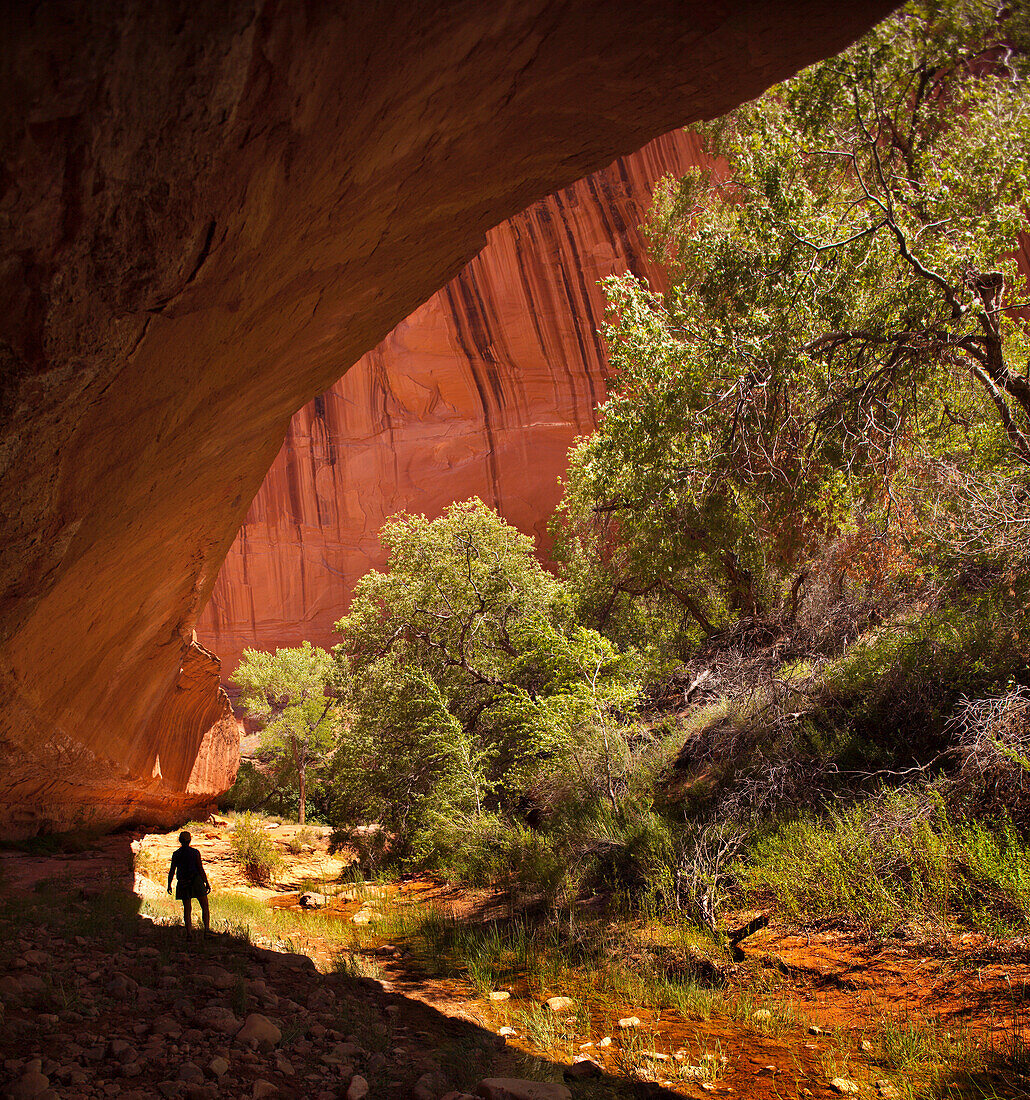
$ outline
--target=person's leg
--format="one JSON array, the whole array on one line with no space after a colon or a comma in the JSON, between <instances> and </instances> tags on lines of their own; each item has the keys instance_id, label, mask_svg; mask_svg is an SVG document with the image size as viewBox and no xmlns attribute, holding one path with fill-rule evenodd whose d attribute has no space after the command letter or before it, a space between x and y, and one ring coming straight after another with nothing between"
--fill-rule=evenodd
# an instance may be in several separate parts
<instances>
[{"instance_id":1,"label":"person's leg","mask_svg":"<svg viewBox=\"0 0 1030 1100\"><path fill-rule=\"evenodd\" d=\"M183 897L184 927L186 936L189 937L191 933L191 899L188 895Z\"/></svg>"},{"instance_id":2,"label":"person's leg","mask_svg":"<svg viewBox=\"0 0 1030 1100\"><path fill-rule=\"evenodd\" d=\"M202 892L198 897L198 899L202 915L204 932L210 932L209 902L206 893Z\"/></svg>"}]
</instances>

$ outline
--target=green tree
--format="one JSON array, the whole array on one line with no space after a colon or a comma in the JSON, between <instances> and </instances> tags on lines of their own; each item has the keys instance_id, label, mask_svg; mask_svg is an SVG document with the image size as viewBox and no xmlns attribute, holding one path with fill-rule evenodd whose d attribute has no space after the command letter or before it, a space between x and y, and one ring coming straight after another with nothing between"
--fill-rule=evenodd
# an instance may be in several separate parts
<instances>
[{"instance_id":1,"label":"green tree","mask_svg":"<svg viewBox=\"0 0 1030 1100\"><path fill-rule=\"evenodd\" d=\"M299 823L305 823L308 778L310 769L324 760L335 744L339 731L339 707L336 695L336 665L329 654L305 641L299 648L279 649L272 653L247 649L231 680L241 691L240 701L250 715L262 724L261 750L296 777L299 795Z\"/></svg>"},{"instance_id":2,"label":"green tree","mask_svg":"<svg viewBox=\"0 0 1030 1100\"><path fill-rule=\"evenodd\" d=\"M571 744L580 741L590 713L611 747L608 769L615 776L615 709L631 707L638 691L630 660L615 652L610 642L574 623L563 587L537 562L531 542L477 499L453 505L438 519L403 515L386 524L380 536L389 553L387 572L371 571L357 584L350 613L337 624L342 640L337 650L348 686L349 732L335 759L338 822L380 821L409 844L418 836L429 842L442 823L469 822L516 807L544 772L568 765Z\"/></svg>"},{"instance_id":3,"label":"green tree","mask_svg":"<svg viewBox=\"0 0 1030 1100\"><path fill-rule=\"evenodd\" d=\"M812 557L833 540L862 527L877 537L918 535L918 490L933 463L1021 472L1030 461L1030 390L1025 323L1012 309L1028 297L1011 252L1025 224L1025 197L1030 179L1030 106L1026 78L1026 13L1017 7L1000 17L996 5L968 1L909 5L846 51L703 129L714 162L660 191L651 224L654 246L670 272L669 292L660 295L632 276L608 280L611 319L605 332L617 378L598 433L573 449L561 523L561 548L592 621L607 629L619 614L639 633L671 632L687 645L738 617L761 618L775 603L795 612Z\"/></svg>"}]
</instances>

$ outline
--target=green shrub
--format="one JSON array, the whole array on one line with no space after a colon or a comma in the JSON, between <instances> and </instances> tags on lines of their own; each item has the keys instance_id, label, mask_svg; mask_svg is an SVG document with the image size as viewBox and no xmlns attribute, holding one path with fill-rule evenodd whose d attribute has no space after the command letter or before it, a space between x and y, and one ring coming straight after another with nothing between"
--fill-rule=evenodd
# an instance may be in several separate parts
<instances>
[{"instance_id":1,"label":"green shrub","mask_svg":"<svg viewBox=\"0 0 1030 1100\"><path fill-rule=\"evenodd\" d=\"M270 884L283 867L284 860L276 845L252 814L244 813L237 817L230 841L232 854L249 878L256 884Z\"/></svg>"}]
</instances>

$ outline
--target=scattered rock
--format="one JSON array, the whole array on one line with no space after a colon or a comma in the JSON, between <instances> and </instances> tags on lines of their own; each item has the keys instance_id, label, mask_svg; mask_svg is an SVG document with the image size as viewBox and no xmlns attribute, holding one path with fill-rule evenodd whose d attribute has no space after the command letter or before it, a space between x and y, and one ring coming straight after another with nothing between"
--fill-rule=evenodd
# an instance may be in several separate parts
<instances>
[{"instance_id":1,"label":"scattered rock","mask_svg":"<svg viewBox=\"0 0 1030 1100\"><path fill-rule=\"evenodd\" d=\"M772 1018L772 1012L768 1009L764 1008L753 1011L751 1017L753 1021L760 1022L769 1022Z\"/></svg>"},{"instance_id":2,"label":"scattered rock","mask_svg":"<svg viewBox=\"0 0 1030 1100\"><path fill-rule=\"evenodd\" d=\"M361 1075L355 1074L352 1078L347 1089L345 1096L345 1100L362 1100L369 1095L369 1086L367 1080Z\"/></svg>"},{"instance_id":3,"label":"scattered rock","mask_svg":"<svg viewBox=\"0 0 1030 1100\"><path fill-rule=\"evenodd\" d=\"M555 1083L509 1078L489 1078L478 1083L474 1093L485 1100L571 1100L571 1093L565 1085Z\"/></svg>"},{"instance_id":4,"label":"scattered rock","mask_svg":"<svg viewBox=\"0 0 1030 1100\"><path fill-rule=\"evenodd\" d=\"M238 1039L245 1042L255 1041L261 1050L271 1050L282 1038L281 1031L266 1017L257 1013L250 1013L237 1034Z\"/></svg>"},{"instance_id":5,"label":"scattered rock","mask_svg":"<svg viewBox=\"0 0 1030 1100\"><path fill-rule=\"evenodd\" d=\"M595 1062L585 1057L579 1058L570 1065L565 1067L563 1071L563 1078L568 1081L576 1081L600 1077L603 1069Z\"/></svg>"},{"instance_id":6,"label":"scattered rock","mask_svg":"<svg viewBox=\"0 0 1030 1100\"><path fill-rule=\"evenodd\" d=\"M207 1029L226 1035L235 1034L240 1028L240 1022L234 1014L227 1008L216 1005L211 1005L197 1013L197 1020Z\"/></svg>"},{"instance_id":7,"label":"scattered rock","mask_svg":"<svg viewBox=\"0 0 1030 1100\"><path fill-rule=\"evenodd\" d=\"M49 1079L40 1072L38 1067L27 1070L17 1081L7 1087L6 1095L12 1100L34 1100L48 1090L50 1084Z\"/></svg>"},{"instance_id":8,"label":"scattered rock","mask_svg":"<svg viewBox=\"0 0 1030 1100\"><path fill-rule=\"evenodd\" d=\"M328 898L323 894L319 894L312 892L305 892L299 896L298 901L301 908L309 910L315 910L323 908L328 904Z\"/></svg>"},{"instance_id":9,"label":"scattered rock","mask_svg":"<svg viewBox=\"0 0 1030 1100\"><path fill-rule=\"evenodd\" d=\"M496 1002L502 1002L508 1000L511 994L507 991L491 991L488 995L489 1000Z\"/></svg>"},{"instance_id":10,"label":"scattered rock","mask_svg":"<svg viewBox=\"0 0 1030 1100\"><path fill-rule=\"evenodd\" d=\"M874 1053L874 1045L868 1040L862 1040L860 1043L860 1048L863 1053L870 1054Z\"/></svg>"},{"instance_id":11,"label":"scattered rock","mask_svg":"<svg viewBox=\"0 0 1030 1100\"><path fill-rule=\"evenodd\" d=\"M885 1100L898 1100L899 1094L895 1086L886 1080L877 1080L876 1087L879 1094Z\"/></svg>"},{"instance_id":12,"label":"scattered rock","mask_svg":"<svg viewBox=\"0 0 1030 1100\"><path fill-rule=\"evenodd\" d=\"M217 1055L213 1057L208 1065L208 1072L214 1077L219 1078L225 1074L229 1069L229 1062L223 1057Z\"/></svg>"},{"instance_id":13,"label":"scattered rock","mask_svg":"<svg viewBox=\"0 0 1030 1100\"><path fill-rule=\"evenodd\" d=\"M502 1037L509 1037L517 1034L515 1028L508 1026L502 1026L498 1031L498 1035Z\"/></svg>"},{"instance_id":14,"label":"scattered rock","mask_svg":"<svg viewBox=\"0 0 1030 1100\"><path fill-rule=\"evenodd\" d=\"M840 1077L831 1079L830 1084L833 1089L840 1094L845 1095L857 1095L859 1092L859 1087L853 1080Z\"/></svg>"},{"instance_id":15,"label":"scattered rock","mask_svg":"<svg viewBox=\"0 0 1030 1100\"><path fill-rule=\"evenodd\" d=\"M666 1062L670 1060L670 1056L667 1054L655 1051L647 1050L639 1051L638 1057L651 1061L660 1062Z\"/></svg>"},{"instance_id":16,"label":"scattered rock","mask_svg":"<svg viewBox=\"0 0 1030 1100\"><path fill-rule=\"evenodd\" d=\"M180 1068L178 1072L178 1080L188 1085L201 1085L204 1081L204 1075L200 1067L191 1061L186 1061Z\"/></svg>"},{"instance_id":17,"label":"scattered rock","mask_svg":"<svg viewBox=\"0 0 1030 1100\"><path fill-rule=\"evenodd\" d=\"M571 998L564 996L555 996L547 999L544 1003L546 1008L550 1011L555 1013L570 1012L575 1009L576 1002Z\"/></svg>"},{"instance_id":18,"label":"scattered rock","mask_svg":"<svg viewBox=\"0 0 1030 1100\"><path fill-rule=\"evenodd\" d=\"M127 1000L133 998L138 994L139 986L133 979L122 973L116 973L105 988L107 993L119 1000Z\"/></svg>"},{"instance_id":19,"label":"scattered rock","mask_svg":"<svg viewBox=\"0 0 1030 1100\"><path fill-rule=\"evenodd\" d=\"M640 1028L641 1024L641 1020L637 1016L632 1016L618 1020L618 1027L622 1030L632 1030Z\"/></svg>"},{"instance_id":20,"label":"scattered rock","mask_svg":"<svg viewBox=\"0 0 1030 1100\"><path fill-rule=\"evenodd\" d=\"M416 1082L411 1092L411 1100L437 1100L446 1090L446 1081L438 1071L430 1071L423 1074Z\"/></svg>"},{"instance_id":21,"label":"scattered rock","mask_svg":"<svg viewBox=\"0 0 1030 1100\"><path fill-rule=\"evenodd\" d=\"M819 1035L824 1034L824 1030L817 1025L811 1025L808 1029L809 1034L814 1035Z\"/></svg>"},{"instance_id":22,"label":"scattered rock","mask_svg":"<svg viewBox=\"0 0 1030 1100\"><path fill-rule=\"evenodd\" d=\"M372 922L372 915L367 909L362 909L352 915L351 922L358 925L366 925Z\"/></svg>"},{"instance_id":23,"label":"scattered rock","mask_svg":"<svg viewBox=\"0 0 1030 1100\"><path fill-rule=\"evenodd\" d=\"M605 1048L611 1046L613 1041L611 1037L606 1036L601 1039L596 1045L600 1048Z\"/></svg>"},{"instance_id":24,"label":"scattered rock","mask_svg":"<svg viewBox=\"0 0 1030 1100\"><path fill-rule=\"evenodd\" d=\"M252 1093L253 1100L263 1100L263 1098L275 1097L279 1095L279 1090L277 1086L271 1082L258 1078L254 1083Z\"/></svg>"}]
</instances>

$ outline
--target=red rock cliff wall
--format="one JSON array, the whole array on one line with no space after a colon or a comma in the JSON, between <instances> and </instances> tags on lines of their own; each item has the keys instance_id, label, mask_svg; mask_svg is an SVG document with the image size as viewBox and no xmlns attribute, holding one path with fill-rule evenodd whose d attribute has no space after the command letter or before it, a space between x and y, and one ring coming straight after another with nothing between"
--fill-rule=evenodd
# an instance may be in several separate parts
<instances>
[{"instance_id":1,"label":"red rock cliff wall","mask_svg":"<svg viewBox=\"0 0 1030 1100\"><path fill-rule=\"evenodd\" d=\"M225 561L197 628L205 645L219 654L228 675L246 647L271 649L308 639L323 647L335 644L333 625L346 608L355 580L385 559L376 535L386 518L402 509L438 515L450 502L478 495L546 547L546 520L558 501L569 444L594 426L595 409L606 393L607 360L598 332L605 306L599 279L629 270L656 279L641 229L657 181L703 161L698 136L679 129L526 210L488 233L486 247L454 280L417 310L327 392L293 416L285 441Z\"/></svg>"},{"instance_id":2,"label":"red rock cliff wall","mask_svg":"<svg viewBox=\"0 0 1030 1100\"><path fill-rule=\"evenodd\" d=\"M438 1L140 0L0 0L0 599L0 829L37 812L30 776L51 768L72 816L75 789L95 805L91 775L121 774L119 799L106 787L112 821L152 782L163 707L170 704L197 617L294 415L470 261L492 225L676 126L719 114L811 61L839 49L892 6L888 1L766 0L443 0ZM49 742L69 747L67 756L50 755Z\"/></svg>"}]
</instances>

